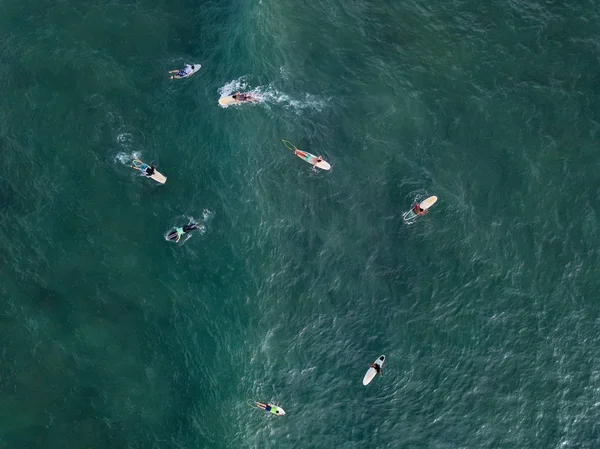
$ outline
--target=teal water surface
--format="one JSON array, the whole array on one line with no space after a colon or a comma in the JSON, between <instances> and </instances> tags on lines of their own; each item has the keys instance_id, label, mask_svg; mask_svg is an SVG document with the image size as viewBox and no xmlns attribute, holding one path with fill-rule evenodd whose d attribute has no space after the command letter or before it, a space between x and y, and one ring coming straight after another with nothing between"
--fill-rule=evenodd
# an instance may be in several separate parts
<instances>
[{"instance_id":1,"label":"teal water surface","mask_svg":"<svg viewBox=\"0 0 600 449\"><path fill-rule=\"evenodd\" d=\"M597 448L600 444L600 323L598 239L599 25L598 5L587 2L395 2L382 0L314 1L60 1L0 2L0 167L0 448ZM281 143L282 138L326 159L333 169L315 173ZM408 226L400 218L416 199L435 194L440 199L427 216ZM168 177L164 187L141 177L127 165L136 154ZM204 228L178 246L163 239L170 228L186 224L193 216ZM220 108L217 99L240 89L261 97L259 104ZM387 356L383 377L364 388L361 381L368 367L381 353ZM190 79L169 81L167 72L186 63L202 63L202 69ZM279 403L287 416L274 417L248 407L249 399Z\"/></svg>"}]
</instances>

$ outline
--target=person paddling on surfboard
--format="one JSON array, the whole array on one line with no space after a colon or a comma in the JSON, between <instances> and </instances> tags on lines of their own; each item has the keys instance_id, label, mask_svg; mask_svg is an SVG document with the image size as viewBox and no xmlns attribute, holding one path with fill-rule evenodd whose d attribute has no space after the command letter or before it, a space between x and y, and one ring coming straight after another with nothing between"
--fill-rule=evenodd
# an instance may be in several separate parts
<instances>
[{"instance_id":1,"label":"person paddling on surfboard","mask_svg":"<svg viewBox=\"0 0 600 449\"><path fill-rule=\"evenodd\" d=\"M266 404L259 402L255 402L256 406L261 409L276 415L279 416L283 416L286 414L285 413L282 408L275 406L271 404Z\"/></svg>"},{"instance_id":2,"label":"person paddling on surfboard","mask_svg":"<svg viewBox=\"0 0 600 449\"><path fill-rule=\"evenodd\" d=\"M131 168L133 168L140 171L147 177L151 177L155 172L155 167L151 165L148 165L144 163L140 160L136 158L136 159L133 160L139 164L140 165L131 165Z\"/></svg>"},{"instance_id":3,"label":"person paddling on surfboard","mask_svg":"<svg viewBox=\"0 0 600 449\"><path fill-rule=\"evenodd\" d=\"M184 68L183 69L173 70L168 72L170 73L174 73L177 75L173 75L169 78L172 79L176 77L185 77L192 73L196 67L193 65L186 64Z\"/></svg>"},{"instance_id":4,"label":"person paddling on surfboard","mask_svg":"<svg viewBox=\"0 0 600 449\"><path fill-rule=\"evenodd\" d=\"M258 99L256 98L246 94L242 94L239 92L238 92L234 94L233 93L232 98L238 102L255 101Z\"/></svg>"},{"instance_id":5,"label":"person paddling on surfboard","mask_svg":"<svg viewBox=\"0 0 600 449\"><path fill-rule=\"evenodd\" d=\"M418 215L424 215L429 211L426 209L422 209L418 203L416 203L413 208L413 212Z\"/></svg>"},{"instance_id":6,"label":"person paddling on surfboard","mask_svg":"<svg viewBox=\"0 0 600 449\"><path fill-rule=\"evenodd\" d=\"M167 240L172 241L179 242L181 237L185 234L186 234L194 230L199 229L197 223L191 223L189 224L184 226L183 228L177 227L167 235Z\"/></svg>"},{"instance_id":7,"label":"person paddling on surfboard","mask_svg":"<svg viewBox=\"0 0 600 449\"><path fill-rule=\"evenodd\" d=\"M370 364L369 367L375 369L375 370L380 376L384 376L383 375L382 369L380 365L376 364L372 363L374 364Z\"/></svg>"},{"instance_id":8,"label":"person paddling on surfboard","mask_svg":"<svg viewBox=\"0 0 600 449\"><path fill-rule=\"evenodd\" d=\"M323 159L321 155L314 157L314 156L307 153L298 149L295 149L294 152L296 155L304 159L313 165L312 169L316 172L317 164L318 164L323 161Z\"/></svg>"}]
</instances>

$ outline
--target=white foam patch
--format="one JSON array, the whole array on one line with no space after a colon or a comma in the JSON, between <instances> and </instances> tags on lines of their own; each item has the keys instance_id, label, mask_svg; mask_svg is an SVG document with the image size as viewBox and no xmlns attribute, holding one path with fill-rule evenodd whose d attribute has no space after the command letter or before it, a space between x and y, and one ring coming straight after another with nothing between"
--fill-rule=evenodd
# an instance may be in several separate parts
<instances>
[{"instance_id":1,"label":"white foam patch","mask_svg":"<svg viewBox=\"0 0 600 449\"><path fill-rule=\"evenodd\" d=\"M140 159L140 152L124 153L126 152L120 152L115 156L114 161L117 163L122 163L120 164L125 165L130 166L133 160L134 159Z\"/></svg>"},{"instance_id":2,"label":"white foam patch","mask_svg":"<svg viewBox=\"0 0 600 449\"><path fill-rule=\"evenodd\" d=\"M258 99L258 103L266 103L282 105L285 108L300 110L309 108L321 111L327 104L327 100L311 94L306 93L303 98L293 98L287 94L278 90L271 84L264 86L259 86L251 89L244 76L231 81L219 89L220 98L229 96L238 91L242 92ZM219 105L225 108L231 105ZM236 106L241 103L235 103Z\"/></svg>"},{"instance_id":3,"label":"white foam patch","mask_svg":"<svg viewBox=\"0 0 600 449\"><path fill-rule=\"evenodd\" d=\"M282 105L286 108L299 110L309 108L321 111L327 104L327 100L308 93L304 94L304 98L294 98L287 94L278 90L272 84L267 86L260 86L249 92L249 93L258 98L263 102Z\"/></svg>"},{"instance_id":4,"label":"white foam patch","mask_svg":"<svg viewBox=\"0 0 600 449\"><path fill-rule=\"evenodd\" d=\"M124 132L126 133L122 133L117 136L117 142L122 146L127 149L129 149L134 142L134 138L132 134L130 133Z\"/></svg>"}]
</instances>

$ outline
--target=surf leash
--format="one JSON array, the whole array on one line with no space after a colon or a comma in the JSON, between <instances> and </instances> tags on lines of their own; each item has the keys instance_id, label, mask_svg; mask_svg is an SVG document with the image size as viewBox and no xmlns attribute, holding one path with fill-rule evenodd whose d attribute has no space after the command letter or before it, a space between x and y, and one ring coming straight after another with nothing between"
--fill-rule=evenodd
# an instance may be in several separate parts
<instances>
[{"instance_id":1,"label":"surf leash","mask_svg":"<svg viewBox=\"0 0 600 449\"><path fill-rule=\"evenodd\" d=\"M300 151L294 144L289 141L282 139L282 141L287 148L293 151Z\"/></svg>"}]
</instances>

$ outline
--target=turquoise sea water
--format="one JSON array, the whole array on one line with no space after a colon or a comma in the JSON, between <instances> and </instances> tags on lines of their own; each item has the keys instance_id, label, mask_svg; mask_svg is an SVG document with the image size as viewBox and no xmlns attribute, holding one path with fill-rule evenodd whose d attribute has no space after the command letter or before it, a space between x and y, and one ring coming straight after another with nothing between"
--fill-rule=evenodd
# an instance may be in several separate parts
<instances>
[{"instance_id":1,"label":"turquoise sea water","mask_svg":"<svg viewBox=\"0 0 600 449\"><path fill-rule=\"evenodd\" d=\"M598 135L600 131L599 8L594 2L444 2L368 0L331 1L59 1L0 2L0 339L0 448L598 448L600 444L600 324L598 234L599 193ZM332 163L332 170L316 173L281 144L282 137ZM415 199L433 194L441 198L427 216L408 227L400 219ZM190 217L200 220L205 227L180 246L164 241L164 234ZM138 176L127 164L134 153L169 177L164 187ZM237 89L256 93L264 100L260 104L219 108L218 98ZM383 377L364 388L361 381L367 368L381 353L387 356ZM248 399L280 403L288 414L280 419L249 408ZM169 82L167 72L186 63L202 63L202 68L193 78Z\"/></svg>"}]
</instances>

